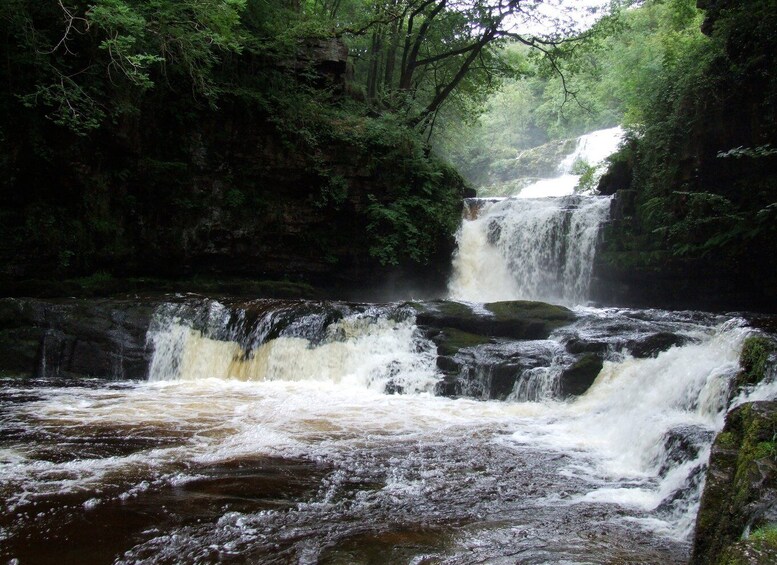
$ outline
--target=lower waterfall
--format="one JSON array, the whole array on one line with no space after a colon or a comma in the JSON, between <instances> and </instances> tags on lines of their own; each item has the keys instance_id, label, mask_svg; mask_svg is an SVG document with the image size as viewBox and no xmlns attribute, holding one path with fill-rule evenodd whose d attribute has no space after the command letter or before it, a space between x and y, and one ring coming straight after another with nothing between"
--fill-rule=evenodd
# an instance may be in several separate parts
<instances>
[{"instance_id":1,"label":"lower waterfall","mask_svg":"<svg viewBox=\"0 0 777 565\"><path fill-rule=\"evenodd\" d=\"M102 548L116 563L235 562L362 563L374 555L391 562L472 562L587 563L624 559L631 563L681 563L685 560L712 436L720 429L743 340L751 332L740 319L696 313L585 308L575 308L576 321L553 332L547 340L528 340L524 349L507 339L461 349L475 353L483 346L513 362L534 355L506 402L439 396L443 375L435 364L436 352L415 303L379 305L266 301L230 304L209 300L186 300L159 306L147 340L154 353L148 382L83 383L57 382L5 383L0 401L8 434L0 450L0 494L5 508L0 523L6 555L29 556L33 562L46 561L48 544L22 545L22 540L44 535L70 545L105 538ZM533 401L525 401L539 374L565 370L580 347L608 351L600 374L586 394L574 399L560 398L552 385ZM678 345L645 357L636 357L640 345L670 331L676 333Z\"/></svg>"}]
</instances>

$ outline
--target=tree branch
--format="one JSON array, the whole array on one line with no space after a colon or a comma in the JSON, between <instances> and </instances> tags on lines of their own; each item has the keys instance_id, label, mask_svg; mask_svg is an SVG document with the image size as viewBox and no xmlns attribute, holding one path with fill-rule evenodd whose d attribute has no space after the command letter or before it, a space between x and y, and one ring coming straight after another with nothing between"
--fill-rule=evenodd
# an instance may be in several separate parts
<instances>
[{"instance_id":1,"label":"tree branch","mask_svg":"<svg viewBox=\"0 0 777 565\"><path fill-rule=\"evenodd\" d=\"M63 45L65 52L72 55L74 53L67 47L67 42L70 37L71 31L75 31L80 34L88 32L90 25L86 18L75 16L62 2L62 0L58 0L58 3L64 14L66 27L65 32L59 42L49 51L43 53L46 54L51 54L58 50ZM83 32L80 31L75 27L77 22L83 22L85 28Z\"/></svg>"}]
</instances>

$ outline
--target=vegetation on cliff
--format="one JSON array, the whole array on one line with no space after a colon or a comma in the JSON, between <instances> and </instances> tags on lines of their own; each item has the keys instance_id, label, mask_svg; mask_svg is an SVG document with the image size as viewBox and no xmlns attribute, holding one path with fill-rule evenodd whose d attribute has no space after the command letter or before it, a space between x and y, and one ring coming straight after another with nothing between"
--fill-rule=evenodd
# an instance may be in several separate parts
<instances>
[{"instance_id":1,"label":"vegetation on cliff","mask_svg":"<svg viewBox=\"0 0 777 565\"><path fill-rule=\"evenodd\" d=\"M633 189L635 194L607 235L601 258L611 276L627 281L640 276L644 281L658 271L681 281L665 294L692 298L700 279L713 296L699 306L775 308L777 194L777 85L774 53L776 20L772 1L697 3L707 11L697 13L692 2L678 0L664 4L679 7L676 32L668 36L654 69L643 78L649 85L631 108L632 141L612 160L624 172L604 190Z\"/></svg>"},{"instance_id":2,"label":"vegetation on cliff","mask_svg":"<svg viewBox=\"0 0 777 565\"><path fill-rule=\"evenodd\" d=\"M516 34L517 18L531 16L536 3L516 1L395 0L377 3L360 0L287 0L271 3L255 0L58 0L54 1L10 0L0 10L0 35L4 56L0 71L0 196L1 282L99 274L115 277L202 275L212 277L281 278L338 285L362 278L365 284L379 280L393 266L443 279L465 188L461 177L434 155L426 141L442 113L475 106L510 67L498 55L498 46L509 39L554 55L555 41Z\"/></svg>"}]
</instances>

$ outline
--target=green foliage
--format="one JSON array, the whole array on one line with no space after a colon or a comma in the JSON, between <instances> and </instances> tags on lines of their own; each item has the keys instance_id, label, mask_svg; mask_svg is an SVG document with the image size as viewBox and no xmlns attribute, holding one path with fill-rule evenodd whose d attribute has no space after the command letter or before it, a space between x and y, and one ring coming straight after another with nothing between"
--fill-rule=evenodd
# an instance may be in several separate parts
<instances>
[{"instance_id":1,"label":"green foliage","mask_svg":"<svg viewBox=\"0 0 777 565\"><path fill-rule=\"evenodd\" d=\"M774 548L777 548L777 524L768 524L757 529L751 533L749 539L758 542L764 543Z\"/></svg>"},{"instance_id":2,"label":"green foliage","mask_svg":"<svg viewBox=\"0 0 777 565\"><path fill-rule=\"evenodd\" d=\"M243 206L246 201L246 198L243 192L237 189L233 188L228 190L225 195L225 205L230 208L239 208Z\"/></svg>"},{"instance_id":3,"label":"green foliage","mask_svg":"<svg viewBox=\"0 0 777 565\"><path fill-rule=\"evenodd\" d=\"M349 190L349 183L344 177L338 174L332 174L323 185L321 191L320 196L314 203L315 206L322 208L327 206L331 206L338 208L344 203L347 198Z\"/></svg>"},{"instance_id":4,"label":"green foliage","mask_svg":"<svg viewBox=\"0 0 777 565\"><path fill-rule=\"evenodd\" d=\"M734 207L731 201L723 196L706 192L685 192L677 191L668 195L654 197L646 201L641 208L647 226L662 239L675 255L702 254L714 251L727 239L737 237L742 226L742 217L734 212Z\"/></svg>"},{"instance_id":5,"label":"green foliage","mask_svg":"<svg viewBox=\"0 0 777 565\"><path fill-rule=\"evenodd\" d=\"M777 347L771 339L763 336L751 336L745 340L740 357L741 373L737 376L736 383L738 387L749 385L754 385L763 380L766 375L770 358L773 353L777 351Z\"/></svg>"},{"instance_id":6,"label":"green foliage","mask_svg":"<svg viewBox=\"0 0 777 565\"><path fill-rule=\"evenodd\" d=\"M575 188L575 192L581 192L592 191L596 188L597 176L597 168L581 159L579 159L573 163L571 173L580 176L578 183Z\"/></svg>"},{"instance_id":7,"label":"green foliage","mask_svg":"<svg viewBox=\"0 0 777 565\"><path fill-rule=\"evenodd\" d=\"M773 148L769 143L753 148L741 146L724 151L718 152L717 157L720 158L727 158L732 157L738 159L745 157L756 159L774 156L777 155L777 149Z\"/></svg>"},{"instance_id":8,"label":"green foliage","mask_svg":"<svg viewBox=\"0 0 777 565\"><path fill-rule=\"evenodd\" d=\"M440 147L462 170L471 182L482 185L493 162L479 153L479 148L487 147L490 154L513 153L557 139L570 138L597 129L625 123L641 136L654 127L654 123L666 114L666 108L684 96L688 84L704 81L704 68L709 57L705 50L709 40L699 32L702 14L691 0L652 1L635 4L623 1L613 15L601 19L581 41L564 44L549 57L539 57L521 44L508 45L499 55L504 60L509 60L515 72L511 78L505 79L499 92L486 100L484 113L473 126L454 127L438 141ZM651 132L665 140L664 147L689 126L684 117L679 117L674 127ZM652 160L660 171L672 153L666 152Z\"/></svg>"},{"instance_id":9,"label":"green foliage","mask_svg":"<svg viewBox=\"0 0 777 565\"><path fill-rule=\"evenodd\" d=\"M383 265L397 265L408 260L425 264L438 248L438 244L452 235L458 225L461 203L459 191L450 189L463 183L453 169L436 160L415 152L398 161L388 158L381 159L378 170L399 180L388 195L370 194L367 212L367 232L370 238L370 254ZM400 176L384 168L397 165L408 168L409 178L403 181Z\"/></svg>"},{"instance_id":10,"label":"green foliage","mask_svg":"<svg viewBox=\"0 0 777 565\"><path fill-rule=\"evenodd\" d=\"M65 3L10 0L0 14L0 33L8 39L9 68L14 67L14 76L10 81L18 98L29 108L44 107L51 121L80 135L85 135L105 124L106 119L136 111L144 92L159 84L214 101L221 91L215 71L228 54L242 52L244 37L239 15L246 8L246 0L95 0L91 2L75 0Z\"/></svg>"},{"instance_id":11,"label":"green foliage","mask_svg":"<svg viewBox=\"0 0 777 565\"><path fill-rule=\"evenodd\" d=\"M627 160L633 165L633 186L638 192L635 220L613 236L621 241L608 240L607 246L639 249L643 256L659 251L681 260L699 260L743 271L737 276L745 280L745 268L759 278L772 269L777 231L777 203L775 163L777 83L772 76L777 69L774 58L766 55L777 48L774 32L777 17L770 2L759 1L718 10L711 7L703 28L711 35L703 35L699 28L703 15L691 0L653 1L628 11L625 20L632 30L654 30L625 51L617 50L625 66L617 72L624 78L618 91L624 103L625 122L632 130L633 155ZM640 54L639 59L632 59L629 53Z\"/></svg>"}]
</instances>

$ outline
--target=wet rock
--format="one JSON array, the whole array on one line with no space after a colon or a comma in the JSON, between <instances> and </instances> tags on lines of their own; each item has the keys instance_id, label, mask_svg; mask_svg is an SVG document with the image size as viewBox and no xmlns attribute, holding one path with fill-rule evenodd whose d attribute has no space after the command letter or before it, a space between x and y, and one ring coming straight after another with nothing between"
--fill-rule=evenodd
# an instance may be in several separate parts
<instances>
[{"instance_id":1,"label":"wet rock","mask_svg":"<svg viewBox=\"0 0 777 565\"><path fill-rule=\"evenodd\" d=\"M536 400L555 394L555 377L558 373L551 372L548 368L558 363L572 363L575 359L564 354L563 348L556 342L548 340L529 340L517 341L506 339L494 339L492 343L459 350L454 356L438 356L437 364L444 375L436 390L438 395L475 398L485 400L504 400L517 393L521 400Z\"/></svg>"},{"instance_id":2,"label":"wet rock","mask_svg":"<svg viewBox=\"0 0 777 565\"><path fill-rule=\"evenodd\" d=\"M453 375L458 374L462 367L461 363L452 357L448 356L438 356L436 362L437 367L444 373Z\"/></svg>"},{"instance_id":3,"label":"wet rock","mask_svg":"<svg viewBox=\"0 0 777 565\"><path fill-rule=\"evenodd\" d=\"M756 532L756 536L741 541L725 549L721 557L718 562L723 564L742 565L772 565L777 562L777 544L774 537L762 538L757 536Z\"/></svg>"},{"instance_id":4,"label":"wet rock","mask_svg":"<svg viewBox=\"0 0 777 565\"><path fill-rule=\"evenodd\" d=\"M562 372L559 383L559 393L561 397L577 396L586 392L591 386L601 370L603 366L603 362L600 356L588 353L584 355L576 362L571 366Z\"/></svg>"},{"instance_id":5,"label":"wet rock","mask_svg":"<svg viewBox=\"0 0 777 565\"><path fill-rule=\"evenodd\" d=\"M572 311L564 307L537 302L517 301L491 303L485 305L486 312L475 312L466 304L450 301L434 301L416 305L418 326L437 328L448 328L481 336L521 339L546 339L552 331L575 320L576 316Z\"/></svg>"},{"instance_id":6,"label":"wet rock","mask_svg":"<svg viewBox=\"0 0 777 565\"><path fill-rule=\"evenodd\" d=\"M619 160L612 163L604 175L600 179L597 186L597 193L601 195L612 195L619 191L624 192L626 191L633 192L629 190L631 186L633 178L633 164L625 160Z\"/></svg>"},{"instance_id":7,"label":"wet rock","mask_svg":"<svg viewBox=\"0 0 777 565\"><path fill-rule=\"evenodd\" d=\"M448 356L456 354L462 348L472 347L485 344L492 341L490 337L467 332L453 328L444 328L440 331L435 333L430 337L438 347L437 351L439 355Z\"/></svg>"},{"instance_id":8,"label":"wet rock","mask_svg":"<svg viewBox=\"0 0 777 565\"><path fill-rule=\"evenodd\" d=\"M699 455L702 448L709 443L712 438L713 432L699 426L680 426L670 430L665 434L663 443L664 447L664 458L659 470L659 475L664 476L672 468L682 463L696 459Z\"/></svg>"},{"instance_id":9,"label":"wet rock","mask_svg":"<svg viewBox=\"0 0 777 565\"><path fill-rule=\"evenodd\" d=\"M742 369L736 378L734 394L740 392L744 387L753 386L765 379L769 373L774 371L777 364L777 344L772 338L765 336L751 336L745 340L740 358L740 364Z\"/></svg>"},{"instance_id":10,"label":"wet rock","mask_svg":"<svg viewBox=\"0 0 777 565\"><path fill-rule=\"evenodd\" d=\"M495 161L490 170L489 184L501 183L518 178L550 178L558 173L558 165L564 158L575 150L577 138L553 141L537 147L521 151L516 155L511 155L506 158Z\"/></svg>"},{"instance_id":11,"label":"wet rock","mask_svg":"<svg viewBox=\"0 0 777 565\"><path fill-rule=\"evenodd\" d=\"M691 565L710 565L732 563L726 559L727 552L740 553L747 548L733 546L750 532L772 525L777 521L777 436L777 401L747 403L728 413L725 426L713 444L706 482L697 519L691 561Z\"/></svg>"},{"instance_id":12,"label":"wet rock","mask_svg":"<svg viewBox=\"0 0 777 565\"><path fill-rule=\"evenodd\" d=\"M434 392L436 396L452 397L456 397L460 395L461 389L459 382L455 375L445 374L441 380L436 383Z\"/></svg>"},{"instance_id":13,"label":"wet rock","mask_svg":"<svg viewBox=\"0 0 777 565\"><path fill-rule=\"evenodd\" d=\"M408 304L416 311L416 321L426 336L437 345L437 366L445 376L436 388L436 394L444 396L504 400L511 394L527 370L541 366L548 366L553 356L544 346L536 347L530 342L547 338L552 331L573 321L577 317L567 308L536 302L517 301L486 304L483 311L474 311L469 305L452 301L434 301ZM527 340L519 344L512 340Z\"/></svg>"},{"instance_id":14,"label":"wet rock","mask_svg":"<svg viewBox=\"0 0 777 565\"><path fill-rule=\"evenodd\" d=\"M579 336L573 336L566 340L566 349L569 353L573 354L594 353L602 355L607 352L610 346L609 342L605 340L598 340L586 339Z\"/></svg>"},{"instance_id":15,"label":"wet rock","mask_svg":"<svg viewBox=\"0 0 777 565\"><path fill-rule=\"evenodd\" d=\"M706 465L700 463L692 468L687 474L679 487L665 497L656 509L659 514L667 514L670 516L675 516L684 511L690 506L696 502L698 502L700 485L705 478Z\"/></svg>"},{"instance_id":16,"label":"wet rock","mask_svg":"<svg viewBox=\"0 0 777 565\"><path fill-rule=\"evenodd\" d=\"M674 347L685 345L690 339L686 336L665 332L659 332L640 339L631 340L627 342L626 347L634 358L642 358L655 357L660 353Z\"/></svg>"},{"instance_id":17,"label":"wet rock","mask_svg":"<svg viewBox=\"0 0 777 565\"><path fill-rule=\"evenodd\" d=\"M513 391L517 382L526 369L522 364L508 362L479 367L468 371L457 380L456 395L487 400L505 400Z\"/></svg>"},{"instance_id":18,"label":"wet rock","mask_svg":"<svg viewBox=\"0 0 777 565\"><path fill-rule=\"evenodd\" d=\"M7 298L0 301L0 372L20 376L51 377L100 377L130 379L145 379L151 352L146 346L146 333L156 304L117 300L85 300L51 301Z\"/></svg>"},{"instance_id":19,"label":"wet rock","mask_svg":"<svg viewBox=\"0 0 777 565\"><path fill-rule=\"evenodd\" d=\"M660 477L664 477L673 469L682 464L698 459L704 446L708 445L714 435L712 431L699 426L690 425L677 427L670 430L665 434L663 442L663 451L658 472ZM687 473L685 479L675 490L665 497L658 508L659 513L675 514L698 500L700 493L699 487L704 479L707 466L705 461L697 461L696 465Z\"/></svg>"}]
</instances>

